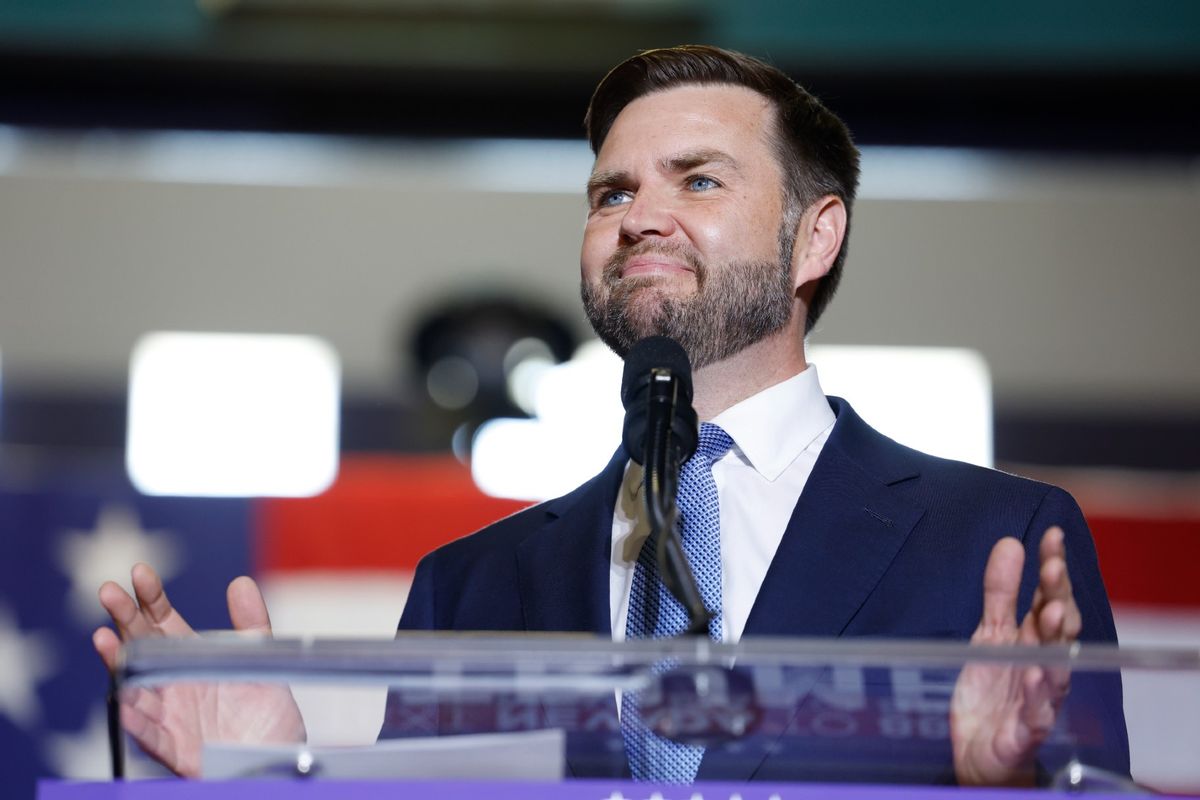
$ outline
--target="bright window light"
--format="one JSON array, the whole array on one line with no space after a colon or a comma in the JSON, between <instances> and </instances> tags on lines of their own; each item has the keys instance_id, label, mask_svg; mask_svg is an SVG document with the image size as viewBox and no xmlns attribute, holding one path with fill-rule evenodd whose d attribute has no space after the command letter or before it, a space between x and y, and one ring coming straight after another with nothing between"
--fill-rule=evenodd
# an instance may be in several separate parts
<instances>
[{"instance_id":1,"label":"bright window light","mask_svg":"<svg viewBox=\"0 0 1200 800\"><path fill-rule=\"evenodd\" d=\"M623 363L598 341L586 343L569 362L542 370L532 390L534 419L493 419L480 427L473 442L471 459L473 478L482 491L494 496L527 500L544 500L566 493L602 470L620 439L624 412L618 394ZM824 392L846 398L867 422L897 441L928 453L987 466L992 464L992 414L990 375L984 359L975 351L951 348L826 346L809 347L808 356L817 367Z\"/></svg>"},{"instance_id":2,"label":"bright window light","mask_svg":"<svg viewBox=\"0 0 1200 800\"><path fill-rule=\"evenodd\" d=\"M338 471L339 361L330 344L308 336L153 332L139 339L131 357L126 464L132 482L144 494L199 496L310 496L330 486Z\"/></svg>"},{"instance_id":3,"label":"bright window light","mask_svg":"<svg viewBox=\"0 0 1200 800\"><path fill-rule=\"evenodd\" d=\"M953 348L822 345L808 348L809 360L816 365L824 392L847 399L861 417L876 429L903 444L930 454L990 467L993 463L991 376L982 355L973 350Z\"/></svg>"},{"instance_id":4,"label":"bright window light","mask_svg":"<svg viewBox=\"0 0 1200 800\"><path fill-rule=\"evenodd\" d=\"M482 424L473 439L471 461L473 478L481 490L490 495L523 500L544 500L564 494L598 473L610 459L621 438L624 411L619 397L623 362L597 340L583 344L569 362L542 369L535 386L521 388L531 393L535 419L496 419Z\"/></svg>"}]
</instances>

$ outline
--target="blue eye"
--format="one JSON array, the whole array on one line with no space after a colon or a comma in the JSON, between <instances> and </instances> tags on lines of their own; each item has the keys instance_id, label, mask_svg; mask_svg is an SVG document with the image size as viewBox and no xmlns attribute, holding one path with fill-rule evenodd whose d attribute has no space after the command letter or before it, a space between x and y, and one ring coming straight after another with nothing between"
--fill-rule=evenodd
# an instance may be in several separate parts
<instances>
[{"instance_id":1,"label":"blue eye","mask_svg":"<svg viewBox=\"0 0 1200 800\"><path fill-rule=\"evenodd\" d=\"M696 191L704 191L721 186L716 180L706 176L700 175L691 177L687 180L686 185L689 190Z\"/></svg>"},{"instance_id":2,"label":"blue eye","mask_svg":"<svg viewBox=\"0 0 1200 800\"><path fill-rule=\"evenodd\" d=\"M628 202L631 198L631 193L626 190L614 190L605 193L600 196L597 205L601 207L614 206Z\"/></svg>"}]
</instances>

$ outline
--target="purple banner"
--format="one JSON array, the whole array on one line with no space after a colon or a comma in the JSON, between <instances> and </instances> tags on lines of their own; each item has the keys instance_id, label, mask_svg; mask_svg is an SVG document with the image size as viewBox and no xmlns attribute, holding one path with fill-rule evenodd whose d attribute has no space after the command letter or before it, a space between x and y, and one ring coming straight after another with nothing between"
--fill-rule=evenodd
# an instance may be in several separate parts
<instances>
[{"instance_id":1,"label":"purple banner","mask_svg":"<svg viewBox=\"0 0 1200 800\"><path fill-rule=\"evenodd\" d=\"M38 800L261 800L264 796L304 800L394 800L398 797L422 798L435 797L439 800L476 800L482 796L492 800L902 800L946 800L957 795L970 800L1006 800L1068 798L1076 795L1040 790L988 789L960 789L948 787L735 783L707 782L684 786L665 786L614 780L577 780L558 783L500 782L439 782L295 781L286 783L261 781L202 782L175 780L155 780L118 783L72 783L44 781L39 784ZM1089 794L1088 798L1123 798L1125 794Z\"/></svg>"}]
</instances>

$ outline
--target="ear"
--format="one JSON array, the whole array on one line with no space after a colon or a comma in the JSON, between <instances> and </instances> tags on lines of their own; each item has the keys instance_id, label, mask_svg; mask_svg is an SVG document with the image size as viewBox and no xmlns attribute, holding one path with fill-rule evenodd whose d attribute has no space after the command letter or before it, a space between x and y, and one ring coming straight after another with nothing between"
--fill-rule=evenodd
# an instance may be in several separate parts
<instances>
[{"instance_id":1,"label":"ear","mask_svg":"<svg viewBox=\"0 0 1200 800\"><path fill-rule=\"evenodd\" d=\"M794 288L798 290L807 284L811 285L826 275L832 267L842 246L847 227L847 212L844 202L836 196L829 195L821 198L807 208L801 218L792 255Z\"/></svg>"}]
</instances>

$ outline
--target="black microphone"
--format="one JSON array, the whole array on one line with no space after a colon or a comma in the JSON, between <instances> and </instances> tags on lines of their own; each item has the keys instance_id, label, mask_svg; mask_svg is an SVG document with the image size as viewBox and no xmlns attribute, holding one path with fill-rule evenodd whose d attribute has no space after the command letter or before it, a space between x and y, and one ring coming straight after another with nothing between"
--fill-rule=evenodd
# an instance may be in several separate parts
<instances>
[{"instance_id":1,"label":"black microphone","mask_svg":"<svg viewBox=\"0 0 1200 800\"><path fill-rule=\"evenodd\" d=\"M675 528L677 509L675 501L680 467L695 451L698 441L697 415L691 404L693 394L690 363L683 348L669 337L653 336L637 342L626 356L622 384L622 398L626 411L623 433L623 445L630 458L644 467L644 501L656 549L657 560L664 584L689 613L689 633L706 634L711 614L705 607Z\"/></svg>"},{"instance_id":2,"label":"black microphone","mask_svg":"<svg viewBox=\"0 0 1200 800\"><path fill-rule=\"evenodd\" d=\"M625 358L621 394L626 413L623 431L623 443L629 458L644 466L652 455L649 447L661 445L671 448L677 464L682 464L695 450L698 440L697 416L691 404L693 396L690 362L685 351L676 341L664 336L653 336L637 341ZM668 422L669 435L661 441L648 434L652 415L655 423Z\"/></svg>"}]
</instances>

